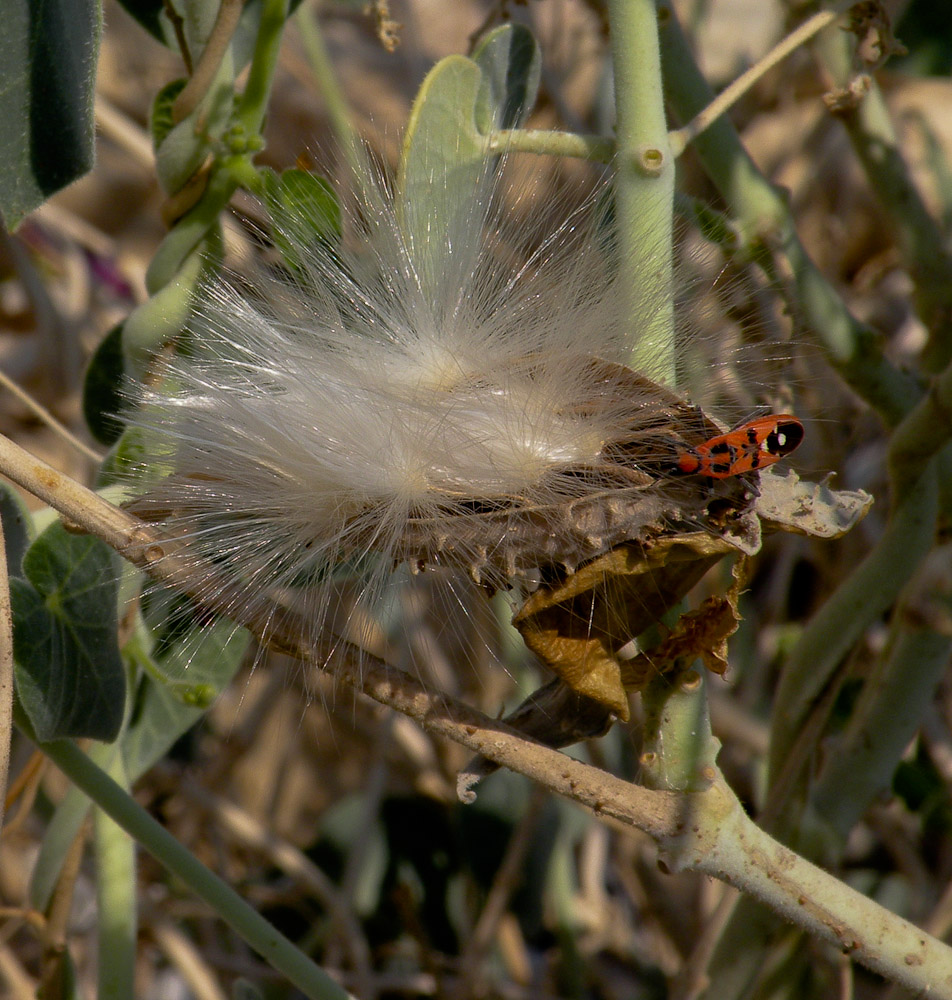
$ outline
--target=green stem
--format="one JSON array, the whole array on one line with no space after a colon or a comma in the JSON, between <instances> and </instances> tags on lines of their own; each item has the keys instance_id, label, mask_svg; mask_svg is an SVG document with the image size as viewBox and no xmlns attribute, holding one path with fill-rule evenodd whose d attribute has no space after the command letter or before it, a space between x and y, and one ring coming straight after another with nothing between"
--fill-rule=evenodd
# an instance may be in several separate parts
<instances>
[{"instance_id":1,"label":"green stem","mask_svg":"<svg viewBox=\"0 0 952 1000\"><path fill-rule=\"evenodd\" d=\"M683 839L670 845L669 862L676 870L688 868L722 879L768 906L780 916L828 942L858 962L922 995L952 998L952 948L853 889L773 839L747 816L733 792L720 779L706 793L691 796L691 815L685 819ZM719 977L714 979L718 997L750 995L742 989L727 989ZM732 964L747 963L750 974L749 955L735 953L727 957Z\"/></svg>"},{"instance_id":2,"label":"green stem","mask_svg":"<svg viewBox=\"0 0 952 1000\"><path fill-rule=\"evenodd\" d=\"M837 742L811 793L814 810L843 840L865 811L873 798L889 786L898 761L919 727L949 660L952 638L930 628L913 624L903 628L888 656L879 658L871 675L866 678L860 698L853 710L845 734Z\"/></svg>"},{"instance_id":3,"label":"green stem","mask_svg":"<svg viewBox=\"0 0 952 1000\"><path fill-rule=\"evenodd\" d=\"M631 367L673 388L676 380L676 351L672 289L674 164L665 117L658 36L658 13L654 0L608 0L617 120L617 143L615 200L620 254L620 279L628 299L628 313L639 326L631 331Z\"/></svg>"},{"instance_id":4,"label":"green stem","mask_svg":"<svg viewBox=\"0 0 952 1000\"><path fill-rule=\"evenodd\" d=\"M129 315L124 322L122 332L123 353L127 374L140 381L145 378L156 351L179 336L185 327L194 305L196 292L205 273L205 259L200 247L184 260L170 281L163 285Z\"/></svg>"},{"instance_id":5,"label":"green stem","mask_svg":"<svg viewBox=\"0 0 952 1000\"><path fill-rule=\"evenodd\" d=\"M766 246L786 259L808 327L815 332L828 359L844 380L892 426L917 402L921 390L913 377L896 369L883 357L876 332L850 315L841 298L812 262L799 240L785 198L758 171L728 118L721 117L696 138L694 145L706 171L740 222L741 236L753 252ZM661 44L664 59L666 92L675 110L683 120L689 120L712 101L714 95L697 66L669 0L660 0L661 11L667 15L662 21Z\"/></svg>"},{"instance_id":6,"label":"green stem","mask_svg":"<svg viewBox=\"0 0 952 1000\"><path fill-rule=\"evenodd\" d=\"M96 766L71 741L58 741L40 745L43 751L63 773L123 829L203 900L256 951L312 1000L346 1000L350 995L254 910L233 890L204 866L142 808L111 778Z\"/></svg>"},{"instance_id":7,"label":"green stem","mask_svg":"<svg viewBox=\"0 0 952 1000\"><path fill-rule=\"evenodd\" d=\"M353 115L343 90L340 85L326 46L320 24L312 6L308 4L302 4L296 13L295 20L304 51L326 107L337 142L342 150L350 157L356 146L357 135L353 122Z\"/></svg>"},{"instance_id":8,"label":"green stem","mask_svg":"<svg viewBox=\"0 0 952 1000\"><path fill-rule=\"evenodd\" d=\"M153 295L170 283L188 258L217 223L221 213L240 184L247 183L252 176L251 154L222 155L211 171L207 186L198 203L179 220L163 241L150 264L146 277L147 290ZM260 19L248 80L233 119L247 139L259 135L264 119L278 57L283 28L287 15L288 0L265 0Z\"/></svg>"},{"instance_id":9,"label":"green stem","mask_svg":"<svg viewBox=\"0 0 952 1000\"><path fill-rule=\"evenodd\" d=\"M943 498L943 509L947 509L949 488L949 470L950 458L947 446L952 438L952 361L944 372L931 383L928 390L895 430L890 441L887 459L894 506L898 503L918 480L935 454L943 449L940 463L941 485L945 494Z\"/></svg>"},{"instance_id":10,"label":"green stem","mask_svg":"<svg viewBox=\"0 0 952 1000\"><path fill-rule=\"evenodd\" d=\"M99 1000L126 1000L134 995L137 930L135 842L100 808L93 812L94 826L94 840L98 865L97 875ZM128 785L121 752L113 746L109 770L111 776L127 795Z\"/></svg>"},{"instance_id":11,"label":"green stem","mask_svg":"<svg viewBox=\"0 0 952 1000\"><path fill-rule=\"evenodd\" d=\"M641 693L644 715L644 732L641 765L644 783L647 787L671 791L701 791L707 788L716 775L716 758L720 745L711 732L707 700L702 676L693 669L672 680L671 675L655 678Z\"/></svg>"},{"instance_id":12,"label":"green stem","mask_svg":"<svg viewBox=\"0 0 952 1000\"><path fill-rule=\"evenodd\" d=\"M888 215L913 281L917 313L930 332L930 341L925 353L929 368L934 371L945 367L952 358L952 340L949 336L949 317L952 310L952 262L943 233L926 205L904 156L881 91L874 79L867 77L868 88L863 96L849 102L835 115L843 126L870 185ZM828 32L818 39L816 48L833 76L842 87L855 77L854 59L855 41L846 32Z\"/></svg>"},{"instance_id":13,"label":"green stem","mask_svg":"<svg viewBox=\"0 0 952 1000\"><path fill-rule=\"evenodd\" d=\"M811 620L786 664L776 698L770 764L772 783L784 771L791 749L812 706L829 682L842 659L870 624L891 605L933 544L938 507L937 474L934 466L929 468L896 509L882 538L857 568L828 599L815 617Z\"/></svg>"},{"instance_id":14,"label":"green stem","mask_svg":"<svg viewBox=\"0 0 952 1000\"><path fill-rule=\"evenodd\" d=\"M203 240L218 223L221 214L239 185L237 178L238 172L233 160L229 159L227 164L219 164L214 168L206 190L200 201L185 215L165 237L149 265L146 276L146 285L150 295L154 296L172 282L191 254L199 248Z\"/></svg>"},{"instance_id":15,"label":"green stem","mask_svg":"<svg viewBox=\"0 0 952 1000\"><path fill-rule=\"evenodd\" d=\"M271 91L274 72L277 64L284 25L287 19L288 0L264 0L255 46L246 86L238 103L236 118L245 128L247 135L260 133Z\"/></svg>"},{"instance_id":16,"label":"green stem","mask_svg":"<svg viewBox=\"0 0 952 1000\"><path fill-rule=\"evenodd\" d=\"M488 140L488 151L492 153L502 153L514 151L563 157L572 157L606 164L612 162L616 154L616 144L614 140L596 135L583 135L552 130L520 129L503 129L492 133Z\"/></svg>"}]
</instances>

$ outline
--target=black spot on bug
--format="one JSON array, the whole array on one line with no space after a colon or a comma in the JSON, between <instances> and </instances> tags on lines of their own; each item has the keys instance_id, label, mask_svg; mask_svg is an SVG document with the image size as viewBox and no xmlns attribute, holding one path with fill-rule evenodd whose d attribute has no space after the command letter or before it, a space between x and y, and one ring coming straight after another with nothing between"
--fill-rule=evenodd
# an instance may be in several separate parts
<instances>
[{"instance_id":1,"label":"black spot on bug","mask_svg":"<svg viewBox=\"0 0 952 1000\"><path fill-rule=\"evenodd\" d=\"M802 425L797 422L788 421L778 425L768 436L766 440L766 450L771 454L781 456L788 454L797 448L803 439L804 433Z\"/></svg>"}]
</instances>

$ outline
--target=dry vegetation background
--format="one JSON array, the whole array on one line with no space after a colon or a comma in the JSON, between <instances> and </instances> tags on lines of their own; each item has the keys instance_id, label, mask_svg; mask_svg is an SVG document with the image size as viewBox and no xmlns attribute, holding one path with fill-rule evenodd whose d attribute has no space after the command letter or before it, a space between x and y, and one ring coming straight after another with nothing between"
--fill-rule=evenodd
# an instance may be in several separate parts
<instances>
[{"instance_id":1,"label":"dry vegetation background","mask_svg":"<svg viewBox=\"0 0 952 1000\"><path fill-rule=\"evenodd\" d=\"M485 784L474 807L456 803L455 776L467 752L424 734L409 721L275 658L241 674L208 715L137 788L136 796L205 862L360 996L663 997L729 890L700 876L663 874L650 839L599 823L567 803L551 800L517 776L499 773ZM104 334L144 298L144 272L164 232L146 120L153 94L182 72L181 63L110 2L99 71L98 161L93 173L42 207L0 251L0 369L83 438L79 388L85 362ZM734 639L730 675L711 684L715 732L724 743L721 766L752 809L758 801L777 657L804 621L878 536L886 508L885 437L879 423L803 344L784 370L809 435L794 464L807 477L835 473L839 485L873 492L880 505L851 536L829 544L787 537L760 556L744 612L753 623ZM732 114L751 153L768 178L788 188L802 241L857 314L880 329L898 366L917 358L924 337L908 303L910 285L885 217L866 184L841 128L820 99L830 83L810 51L801 51L763 79ZM603 131L608 50L599 4L554 0L518 5L421 0L392 6L401 44L387 53L359 5L322 4L320 17L336 71L363 134L373 134L392 158L413 97L427 70L444 54L467 51L475 34L505 13L532 26L545 54L542 99L531 125ZM952 905L944 892L952 877L952 690L941 689L898 776L897 795L873 807L851 840L841 876L941 935L952 929ZM271 997L294 996L290 989L149 859L143 856L138 996L152 1000L226 997L236 976L246 976ZM906 154L935 217L946 223L952 208L952 88L948 75L952 28L927 49L910 14L906 61L891 62L879 76ZM779 37L788 12L779 3L726 1L681 4L713 84L726 82ZM288 33L267 125L266 161L278 167L309 160L330 132L323 105L292 25ZM52 768L43 775L33 813L22 808L2 842L0 894L5 902L21 901L48 808L65 790ZM89 482L95 464L45 425L25 403L1 392L0 429L58 468ZM444 670L437 683L495 716L529 670L513 653L509 671L496 667L463 677ZM0 974L17 1000L32 996L40 954L29 929L0 923ZM87 856L77 865L66 935L90 997L94 918ZM632 722L581 752L621 774L636 774L639 742L637 698ZM810 995L837 995L844 985L841 957L801 940L798 949L816 948L818 974ZM781 943L760 995L805 995L781 974L788 956ZM713 199L688 155L682 180L698 194ZM883 995L874 976L857 973L856 996ZM21 745L13 773L25 766L31 747ZM884 630L872 629L866 654L883 641ZM864 670L863 649L843 669Z\"/></svg>"}]
</instances>

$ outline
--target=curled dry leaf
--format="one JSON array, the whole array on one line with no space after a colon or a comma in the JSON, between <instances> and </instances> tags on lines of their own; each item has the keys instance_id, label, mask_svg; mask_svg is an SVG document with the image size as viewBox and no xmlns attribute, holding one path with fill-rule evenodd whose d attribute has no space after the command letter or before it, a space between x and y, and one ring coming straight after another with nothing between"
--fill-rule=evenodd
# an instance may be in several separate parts
<instances>
[{"instance_id":1,"label":"curled dry leaf","mask_svg":"<svg viewBox=\"0 0 952 1000\"><path fill-rule=\"evenodd\" d=\"M699 531L658 537L649 541L621 545L591 562L567 578L560 586L536 590L512 619L528 647L576 692L600 701L625 720L628 716L628 702L617 653L633 638L664 617L722 556L737 549L728 539Z\"/></svg>"},{"instance_id":2,"label":"curled dry leaf","mask_svg":"<svg viewBox=\"0 0 952 1000\"><path fill-rule=\"evenodd\" d=\"M861 490L833 490L828 485L829 477L820 483L802 481L794 470L788 469L783 472L768 470L760 475L760 494L753 506L766 531L783 531L827 539L834 539L842 536L866 516L873 502L872 496Z\"/></svg>"},{"instance_id":3,"label":"curled dry leaf","mask_svg":"<svg viewBox=\"0 0 952 1000\"><path fill-rule=\"evenodd\" d=\"M620 660L618 654L633 636L638 636L684 598L687 593L718 560L729 553L748 555L761 530L785 531L822 538L839 538L867 514L873 499L863 491L835 491L826 483L803 482L792 469L782 473L770 470L759 474L759 496L747 479L751 508L732 507L721 498L708 505L703 531L663 530L653 536L617 546L551 586L538 589L519 609L513 620L528 646L560 678L533 693L504 722L548 746L558 747L603 734L615 718L628 718L627 691L638 690L659 673L683 668L686 660L701 659L709 670L722 675L727 670L727 640L738 625L737 601L743 582L744 559L735 566L735 581L726 595L709 597L697 610L685 612L669 635L651 649L630 660ZM486 763L476 760L463 773L466 790L482 775Z\"/></svg>"}]
</instances>

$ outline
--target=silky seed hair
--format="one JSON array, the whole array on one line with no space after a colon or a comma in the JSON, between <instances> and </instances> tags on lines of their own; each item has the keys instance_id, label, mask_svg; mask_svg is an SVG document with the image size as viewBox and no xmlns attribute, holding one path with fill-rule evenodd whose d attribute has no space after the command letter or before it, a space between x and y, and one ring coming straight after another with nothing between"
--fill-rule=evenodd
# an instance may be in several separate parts
<instances>
[{"instance_id":1,"label":"silky seed hair","mask_svg":"<svg viewBox=\"0 0 952 1000\"><path fill-rule=\"evenodd\" d=\"M291 599L325 647L342 637L377 651L400 594L420 575L439 581L447 600L470 600L475 587L523 594L551 573L571 573L583 562L664 522L681 523L701 516L710 496L674 473L678 442L698 443L719 429L690 404L659 385L650 360L636 373L629 368L633 340L672 296L672 288L657 287L628 315L608 222L609 189L600 186L554 225L541 224L552 212L520 212L532 190L513 201L494 162L462 199L438 198L446 225L429 230L368 160L352 179L344 208L343 241L315 239L293 247L293 267L258 276L254 292L217 276L200 289L184 343L160 363L135 419L147 454L131 510L161 525L192 553L196 569L188 591L240 619L262 620L274 598ZM428 232L426 247L413 233ZM155 483L156 467L169 473Z\"/></svg>"}]
</instances>

